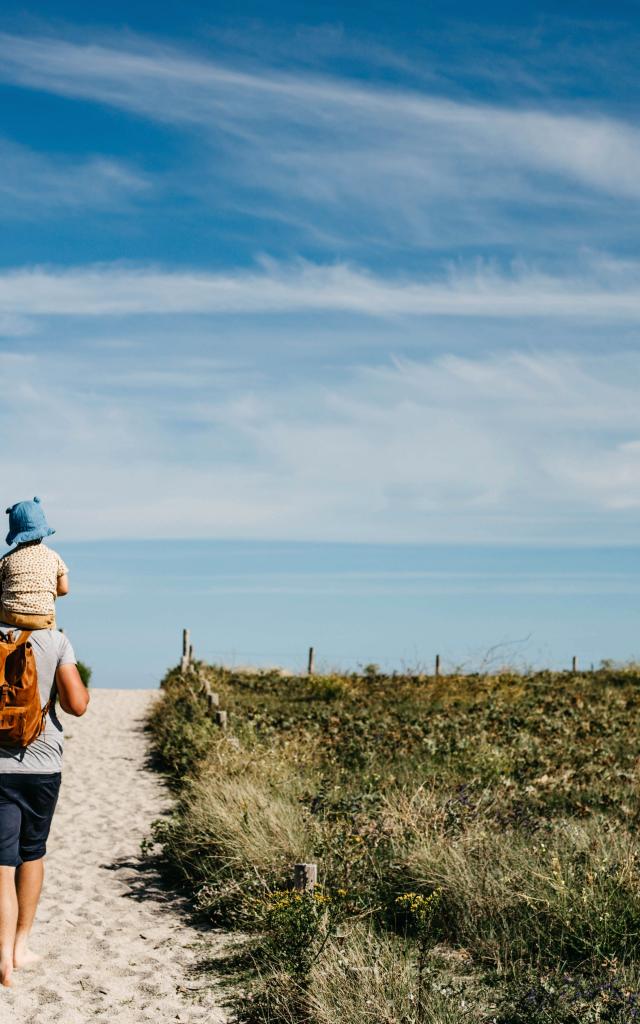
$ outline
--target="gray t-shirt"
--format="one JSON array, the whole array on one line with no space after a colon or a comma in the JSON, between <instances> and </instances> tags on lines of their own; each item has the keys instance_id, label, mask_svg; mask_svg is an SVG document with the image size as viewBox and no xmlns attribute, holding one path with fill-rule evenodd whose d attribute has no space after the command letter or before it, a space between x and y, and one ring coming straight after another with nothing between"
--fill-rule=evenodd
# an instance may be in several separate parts
<instances>
[{"instance_id":1,"label":"gray t-shirt","mask_svg":"<svg viewBox=\"0 0 640 1024\"><path fill-rule=\"evenodd\" d=\"M63 633L53 630L33 630L30 639L35 658L41 702L43 707L51 697L52 703L43 733L26 748L0 748L0 773L50 774L61 771L64 736L62 725L57 717L54 699L56 694L55 677L57 668L62 665L77 663L71 643ZM20 630L0 622L0 633L20 635Z\"/></svg>"}]
</instances>

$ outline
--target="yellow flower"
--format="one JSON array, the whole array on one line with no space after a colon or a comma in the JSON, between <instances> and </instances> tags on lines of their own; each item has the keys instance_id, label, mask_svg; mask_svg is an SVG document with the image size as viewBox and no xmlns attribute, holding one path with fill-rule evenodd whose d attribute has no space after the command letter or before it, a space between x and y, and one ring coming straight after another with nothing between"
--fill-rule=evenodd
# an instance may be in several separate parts
<instances>
[{"instance_id":1,"label":"yellow flower","mask_svg":"<svg viewBox=\"0 0 640 1024\"><path fill-rule=\"evenodd\" d=\"M424 916L428 910L435 909L434 905L439 901L442 890L438 889L428 895L412 892L402 894L396 898L396 904L403 907L410 912L418 916Z\"/></svg>"}]
</instances>

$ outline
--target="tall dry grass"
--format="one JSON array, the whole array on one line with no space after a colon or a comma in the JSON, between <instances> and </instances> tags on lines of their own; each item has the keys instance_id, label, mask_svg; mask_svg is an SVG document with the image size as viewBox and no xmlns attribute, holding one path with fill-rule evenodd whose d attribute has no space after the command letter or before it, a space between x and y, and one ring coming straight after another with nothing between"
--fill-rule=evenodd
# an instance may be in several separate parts
<instances>
[{"instance_id":1,"label":"tall dry grass","mask_svg":"<svg viewBox=\"0 0 640 1024\"><path fill-rule=\"evenodd\" d=\"M365 1024L459 1024L463 1021L480 1021L480 1015L474 1003L474 993L459 982L453 982L444 972L433 969L424 987L419 1006L416 984L415 955L410 943L397 937L377 932L370 928L354 927L345 939L330 944L322 961L313 970L309 987L308 1004L312 1018L319 1024L345 1024L350 1021Z\"/></svg>"},{"instance_id":2,"label":"tall dry grass","mask_svg":"<svg viewBox=\"0 0 640 1024\"><path fill-rule=\"evenodd\" d=\"M218 920L239 922L256 917L254 901L275 886L288 884L293 863L310 858L314 843L311 824L302 802L299 782L288 767L267 752L251 750L222 735L211 745L198 773L188 775L182 785L176 812L170 820L163 819L155 824L155 837L162 845L173 866L195 890L198 905Z\"/></svg>"},{"instance_id":3,"label":"tall dry grass","mask_svg":"<svg viewBox=\"0 0 640 1024\"><path fill-rule=\"evenodd\" d=\"M422 787L413 794L402 792L389 796L384 804L387 819L396 836L397 886L428 893L436 889L441 893L438 924L441 932L458 945L474 948L481 957L503 965L523 960L549 965L553 963L580 963L591 958L616 958L619 962L634 963L640 956L640 847L636 834L622 824L597 815L583 820L557 820L533 832L512 827L498 829L487 821L487 815L496 805L496 794L481 794L471 813L452 824L449 818L450 805L433 790Z\"/></svg>"}]
</instances>

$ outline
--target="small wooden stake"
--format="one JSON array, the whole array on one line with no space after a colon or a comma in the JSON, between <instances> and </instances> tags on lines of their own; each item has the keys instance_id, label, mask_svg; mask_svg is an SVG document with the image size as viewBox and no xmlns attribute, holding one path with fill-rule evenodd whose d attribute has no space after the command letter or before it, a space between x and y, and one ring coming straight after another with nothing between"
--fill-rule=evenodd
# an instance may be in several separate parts
<instances>
[{"instance_id":1,"label":"small wooden stake","mask_svg":"<svg viewBox=\"0 0 640 1024\"><path fill-rule=\"evenodd\" d=\"M190 663L190 657L192 650L190 642L190 631L186 627L183 631L182 656L180 666L182 672L186 672L188 670Z\"/></svg>"},{"instance_id":2,"label":"small wooden stake","mask_svg":"<svg viewBox=\"0 0 640 1024\"><path fill-rule=\"evenodd\" d=\"M315 668L315 655L314 648L310 646L308 654L308 675L313 675Z\"/></svg>"},{"instance_id":3,"label":"small wooden stake","mask_svg":"<svg viewBox=\"0 0 640 1024\"><path fill-rule=\"evenodd\" d=\"M313 863L299 863L294 865L294 885L296 890L302 892L307 891L312 893L317 882L317 864Z\"/></svg>"},{"instance_id":4,"label":"small wooden stake","mask_svg":"<svg viewBox=\"0 0 640 1024\"><path fill-rule=\"evenodd\" d=\"M440 655L436 653L435 662L435 678L439 678L440 674Z\"/></svg>"},{"instance_id":5,"label":"small wooden stake","mask_svg":"<svg viewBox=\"0 0 640 1024\"><path fill-rule=\"evenodd\" d=\"M215 713L215 722L220 728L224 730L227 728L228 720L227 710L217 710Z\"/></svg>"},{"instance_id":6,"label":"small wooden stake","mask_svg":"<svg viewBox=\"0 0 640 1024\"><path fill-rule=\"evenodd\" d=\"M572 659L572 672L574 675L577 671L577 656L574 655Z\"/></svg>"},{"instance_id":7,"label":"small wooden stake","mask_svg":"<svg viewBox=\"0 0 640 1024\"><path fill-rule=\"evenodd\" d=\"M207 702L210 712L219 707L219 696L217 692L207 691Z\"/></svg>"}]
</instances>

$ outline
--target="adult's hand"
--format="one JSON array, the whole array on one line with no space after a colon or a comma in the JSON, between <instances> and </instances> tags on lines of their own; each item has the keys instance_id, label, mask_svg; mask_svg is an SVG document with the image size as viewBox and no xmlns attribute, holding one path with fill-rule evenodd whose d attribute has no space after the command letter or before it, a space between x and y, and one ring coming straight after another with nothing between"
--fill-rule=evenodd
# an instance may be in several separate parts
<instances>
[{"instance_id":1,"label":"adult's hand","mask_svg":"<svg viewBox=\"0 0 640 1024\"><path fill-rule=\"evenodd\" d=\"M85 713L90 699L88 690L84 685L75 664L60 665L56 672L56 683L60 704L63 711L74 716L79 717Z\"/></svg>"}]
</instances>

